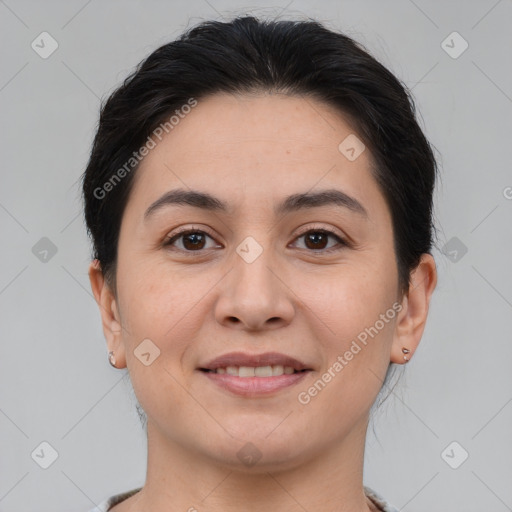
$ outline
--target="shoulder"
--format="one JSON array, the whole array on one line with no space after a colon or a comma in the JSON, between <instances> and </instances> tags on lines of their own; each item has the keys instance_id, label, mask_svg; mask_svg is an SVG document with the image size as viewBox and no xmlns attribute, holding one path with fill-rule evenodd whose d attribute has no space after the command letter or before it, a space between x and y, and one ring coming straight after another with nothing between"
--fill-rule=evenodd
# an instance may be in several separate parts
<instances>
[{"instance_id":1,"label":"shoulder","mask_svg":"<svg viewBox=\"0 0 512 512\"><path fill-rule=\"evenodd\" d=\"M143 488L141 487L134 489L113 495L104 500L95 507L87 512L108 512L111 508L132 496L138 492Z\"/></svg>"},{"instance_id":2,"label":"shoulder","mask_svg":"<svg viewBox=\"0 0 512 512\"><path fill-rule=\"evenodd\" d=\"M363 486L365 494L379 509L380 511L385 512L399 512L398 508L397 508L390 503L384 499L382 495L371 488L367 486Z\"/></svg>"}]
</instances>

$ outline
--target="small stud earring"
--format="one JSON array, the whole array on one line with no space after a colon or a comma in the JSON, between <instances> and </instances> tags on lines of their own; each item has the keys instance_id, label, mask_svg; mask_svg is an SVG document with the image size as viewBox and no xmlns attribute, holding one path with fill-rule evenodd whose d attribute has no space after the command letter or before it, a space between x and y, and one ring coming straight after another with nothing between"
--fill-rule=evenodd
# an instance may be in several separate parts
<instances>
[{"instance_id":1,"label":"small stud earring","mask_svg":"<svg viewBox=\"0 0 512 512\"><path fill-rule=\"evenodd\" d=\"M111 350L108 354L109 361L112 366L115 367L115 361L114 352L112 351Z\"/></svg>"},{"instance_id":2,"label":"small stud earring","mask_svg":"<svg viewBox=\"0 0 512 512\"><path fill-rule=\"evenodd\" d=\"M402 351L405 354L411 353L410 352L410 350L404 347L403 346ZM406 355L405 356L404 354L404 359L407 363L409 361L409 357L408 359Z\"/></svg>"}]
</instances>

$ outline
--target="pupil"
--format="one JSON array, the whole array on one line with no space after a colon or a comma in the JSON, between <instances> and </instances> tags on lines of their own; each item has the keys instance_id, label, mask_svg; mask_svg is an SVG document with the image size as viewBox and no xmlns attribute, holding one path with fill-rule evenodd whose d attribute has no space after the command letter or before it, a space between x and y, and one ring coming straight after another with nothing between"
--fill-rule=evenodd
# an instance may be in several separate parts
<instances>
[{"instance_id":1,"label":"pupil","mask_svg":"<svg viewBox=\"0 0 512 512\"><path fill-rule=\"evenodd\" d=\"M187 246L187 243L193 240L191 243L192 247L196 248L198 247L198 243L200 244L201 242L202 234L198 233L190 233L192 234L188 234L185 238L185 246Z\"/></svg>"},{"instance_id":2,"label":"pupil","mask_svg":"<svg viewBox=\"0 0 512 512\"><path fill-rule=\"evenodd\" d=\"M310 234L307 238L308 240L313 241L313 245L318 244L319 241L318 240L319 236L321 238L323 237L325 240L325 234L323 233L312 233L314 234ZM318 248L317 246L316 248Z\"/></svg>"}]
</instances>

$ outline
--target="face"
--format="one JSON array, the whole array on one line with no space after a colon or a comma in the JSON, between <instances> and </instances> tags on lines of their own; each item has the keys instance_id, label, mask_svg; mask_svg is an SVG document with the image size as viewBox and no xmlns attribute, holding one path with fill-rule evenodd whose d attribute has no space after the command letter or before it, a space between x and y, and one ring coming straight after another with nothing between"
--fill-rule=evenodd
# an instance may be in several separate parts
<instances>
[{"instance_id":1,"label":"face","mask_svg":"<svg viewBox=\"0 0 512 512\"><path fill-rule=\"evenodd\" d=\"M235 96L219 94L201 100L141 162L122 220L118 250L117 293L112 307L122 330L108 339L119 363L127 365L138 400L148 416L148 425L167 446L179 446L221 464L241 466L241 455L261 454L269 468L293 466L326 450L334 449L367 422L368 412L381 387L390 360L398 360L398 326L405 310L398 291L398 276L390 211L370 171L372 160L367 147L358 156L357 135L342 115L315 99L280 95ZM180 189L181 202L165 201L150 209L163 195ZM191 191L212 196L215 201L186 200ZM338 148L349 135L353 144ZM272 353L268 360L259 356Z\"/></svg>"}]
</instances>

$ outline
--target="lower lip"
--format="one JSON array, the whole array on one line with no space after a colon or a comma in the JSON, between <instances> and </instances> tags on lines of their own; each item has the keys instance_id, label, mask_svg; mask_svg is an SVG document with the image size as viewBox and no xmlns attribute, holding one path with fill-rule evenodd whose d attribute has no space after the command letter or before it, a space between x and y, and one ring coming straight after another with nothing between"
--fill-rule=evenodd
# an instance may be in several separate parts
<instances>
[{"instance_id":1,"label":"lower lip","mask_svg":"<svg viewBox=\"0 0 512 512\"><path fill-rule=\"evenodd\" d=\"M266 377L241 377L225 374L219 374L211 372L200 372L203 374L217 385L235 394L242 396L251 397L270 394L294 385L303 380L310 371L304 371L291 374L284 374L280 376Z\"/></svg>"}]
</instances>

